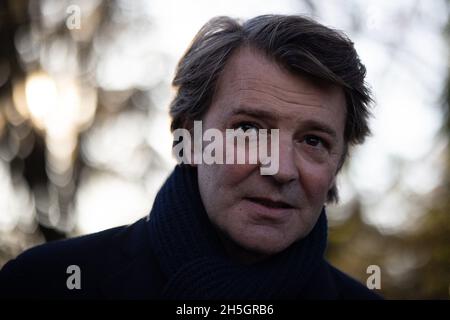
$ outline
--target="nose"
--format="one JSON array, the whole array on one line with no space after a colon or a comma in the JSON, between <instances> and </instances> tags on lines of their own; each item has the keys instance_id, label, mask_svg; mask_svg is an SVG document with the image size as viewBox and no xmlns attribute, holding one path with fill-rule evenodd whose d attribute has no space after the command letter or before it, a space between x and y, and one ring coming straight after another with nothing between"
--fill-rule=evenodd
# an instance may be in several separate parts
<instances>
[{"instance_id":1,"label":"nose","mask_svg":"<svg viewBox=\"0 0 450 320\"><path fill-rule=\"evenodd\" d=\"M272 176L279 184L284 184L289 183L298 179L299 177L299 173L298 168L295 161L295 151L292 139L286 138L282 140L280 136L279 151L279 171Z\"/></svg>"}]
</instances>

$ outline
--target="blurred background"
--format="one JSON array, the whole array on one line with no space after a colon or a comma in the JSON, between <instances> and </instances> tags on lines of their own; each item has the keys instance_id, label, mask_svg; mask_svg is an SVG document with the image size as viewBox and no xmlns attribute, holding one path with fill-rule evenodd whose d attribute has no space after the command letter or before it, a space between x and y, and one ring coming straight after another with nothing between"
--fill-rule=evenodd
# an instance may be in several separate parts
<instances>
[{"instance_id":1,"label":"blurred background","mask_svg":"<svg viewBox=\"0 0 450 320\"><path fill-rule=\"evenodd\" d=\"M339 179L340 204L329 208L330 237L327 255L332 263L364 283L369 276L366 271L369 265L378 265L381 270L381 292L386 298L407 299L450 299L450 183L449 131L450 70L449 66L450 0L367 1L363 0L331 1L319 0L245 1L101 0L5 0L0 2L0 266L26 249L37 244L98 231L133 222L148 213L157 191L175 164L171 154L172 139L169 129L168 105L173 93L170 84L177 62L200 27L213 16L222 15L244 18L266 13L307 14L324 24L344 31L353 41L368 70L367 82L371 85L376 101L371 124L373 134L364 145L354 149Z\"/></svg>"}]
</instances>

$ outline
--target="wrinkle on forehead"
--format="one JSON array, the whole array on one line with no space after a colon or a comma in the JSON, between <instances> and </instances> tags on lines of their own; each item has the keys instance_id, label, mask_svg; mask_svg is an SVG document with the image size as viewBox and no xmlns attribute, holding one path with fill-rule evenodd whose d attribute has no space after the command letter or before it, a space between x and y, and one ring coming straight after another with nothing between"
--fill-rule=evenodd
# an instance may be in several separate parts
<instances>
[{"instance_id":1,"label":"wrinkle on forehead","mask_svg":"<svg viewBox=\"0 0 450 320\"><path fill-rule=\"evenodd\" d=\"M283 104L286 104L296 106L300 105L304 106L313 107L323 107L321 100L322 99L318 99L317 95L312 93L300 92L286 91L273 85L267 84L252 85L242 80L240 88L236 88L237 93L241 99L243 95L248 99L251 99L252 94L256 94L260 99L262 94L269 99L273 99L277 100Z\"/></svg>"},{"instance_id":2,"label":"wrinkle on forehead","mask_svg":"<svg viewBox=\"0 0 450 320\"><path fill-rule=\"evenodd\" d=\"M300 107L309 109L313 112L321 111L322 112L335 112L334 103L340 101L340 97L334 93L314 92L299 86L296 91L290 90L286 90L273 83L269 83L255 79L248 80L242 77L230 82L217 98L224 105L230 107L237 107L241 104L264 108L271 106L277 106L277 112L290 112L290 108L294 111Z\"/></svg>"},{"instance_id":3,"label":"wrinkle on forehead","mask_svg":"<svg viewBox=\"0 0 450 320\"><path fill-rule=\"evenodd\" d=\"M259 97L263 94L268 97L278 100L284 104L295 105L299 105L311 107L332 107L333 102L346 101L342 89L336 85L324 85L319 86L313 83L306 78L292 73L257 49L250 47L244 47L238 49L230 58L225 67L219 80L213 100L220 96L230 96L238 99L255 96Z\"/></svg>"}]
</instances>

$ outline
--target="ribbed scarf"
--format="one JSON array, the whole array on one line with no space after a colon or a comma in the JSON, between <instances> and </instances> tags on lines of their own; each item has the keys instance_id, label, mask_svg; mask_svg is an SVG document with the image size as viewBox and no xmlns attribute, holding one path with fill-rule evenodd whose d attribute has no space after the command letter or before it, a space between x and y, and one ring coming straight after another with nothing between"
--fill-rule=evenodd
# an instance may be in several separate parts
<instances>
[{"instance_id":1,"label":"ribbed scarf","mask_svg":"<svg viewBox=\"0 0 450 320\"><path fill-rule=\"evenodd\" d=\"M149 216L150 239L161 268L168 279L161 296L168 299L283 299L307 297L306 285L312 273L322 260L327 240L327 225L326 216L323 210L315 226L308 236L292 245L284 251L256 264L248 265L240 265L228 257L208 217L200 197L197 179L197 170L187 165L177 165L158 193Z\"/></svg>"}]
</instances>

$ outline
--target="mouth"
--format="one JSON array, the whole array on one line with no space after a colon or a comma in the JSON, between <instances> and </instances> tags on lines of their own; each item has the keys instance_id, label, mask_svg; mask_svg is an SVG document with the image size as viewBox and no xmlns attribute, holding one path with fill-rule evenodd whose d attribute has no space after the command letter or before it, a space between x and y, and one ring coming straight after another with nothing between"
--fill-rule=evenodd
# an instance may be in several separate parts
<instances>
[{"instance_id":1,"label":"mouth","mask_svg":"<svg viewBox=\"0 0 450 320\"><path fill-rule=\"evenodd\" d=\"M275 200L267 198L259 197L248 197L247 200L251 201L258 204L268 208L275 209L293 209L294 207L287 203L283 201Z\"/></svg>"}]
</instances>

